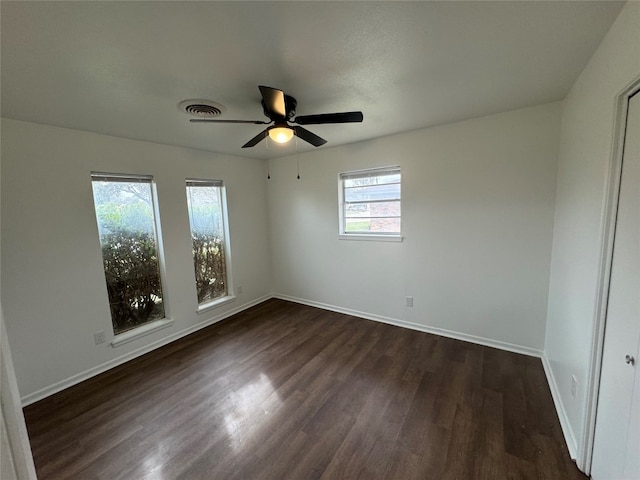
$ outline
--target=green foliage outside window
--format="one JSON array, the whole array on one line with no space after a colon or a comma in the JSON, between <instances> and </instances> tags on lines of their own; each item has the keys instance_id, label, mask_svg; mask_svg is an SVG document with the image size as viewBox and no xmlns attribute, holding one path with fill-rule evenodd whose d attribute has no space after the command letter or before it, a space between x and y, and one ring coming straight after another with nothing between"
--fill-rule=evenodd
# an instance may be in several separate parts
<instances>
[{"instance_id":1,"label":"green foliage outside window","mask_svg":"<svg viewBox=\"0 0 640 480\"><path fill-rule=\"evenodd\" d=\"M112 180L93 180L94 201L98 223L104 270L114 333L119 334L151 321L164 318L165 314L158 252L151 185L151 181L141 181L116 179Z\"/></svg>"},{"instance_id":2,"label":"green foliage outside window","mask_svg":"<svg viewBox=\"0 0 640 480\"><path fill-rule=\"evenodd\" d=\"M123 229L118 229L113 233L101 236L102 253L114 333L118 334L153 320L165 318L161 280L155 239L151 234L143 232L133 232Z\"/></svg>"},{"instance_id":3,"label":"green foliage outside window","mask_svg":"<svg viewBox=\"0 0 640 480\"><path fill-rule=\"evenodd\" d=\"M194 181L187 184L187 197L192 240L192 249L194 265L197 296L199 306L228 295L224 226L222 211L222 186L203 184Z\"/></svg>"},{"instance_id":4,"label":"green foliage outside window","mask_svg":"<svg viewBox=\"0 0 640 480\"><path fill-rule=\"evenodd\" d=\"M202 304L227 295L226 274L225 256L223 239L215 235L199 232L192 232L194 265L198 303Z\"/></svg>"}]
</instances>

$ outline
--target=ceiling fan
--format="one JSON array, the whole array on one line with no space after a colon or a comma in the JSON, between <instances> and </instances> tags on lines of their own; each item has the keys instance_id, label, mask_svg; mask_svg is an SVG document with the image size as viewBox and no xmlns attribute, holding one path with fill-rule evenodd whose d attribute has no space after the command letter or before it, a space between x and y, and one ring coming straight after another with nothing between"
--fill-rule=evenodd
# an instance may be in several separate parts
<instances>
[{"instance_id":1,"label":"ceiling fan","mask_svg":"<svg viewBox=\"0 0 640 480\"><path fill-rule=\"evenodd\" d=\"M287 143L294 135L316 147L324 145L327 141L299 125L352 123L363 121L363 115L361 111L308 115L295 117L297 103L296 99L286 94L281 90L265 86L258 86L262 96L261 102L264 113L271 121L200 119L191 119L190 122L201 123L239 123L271 125L246 143L241 148L248 148L253 147L268 136L278 143Z\"/></svg>"}]
</instances>

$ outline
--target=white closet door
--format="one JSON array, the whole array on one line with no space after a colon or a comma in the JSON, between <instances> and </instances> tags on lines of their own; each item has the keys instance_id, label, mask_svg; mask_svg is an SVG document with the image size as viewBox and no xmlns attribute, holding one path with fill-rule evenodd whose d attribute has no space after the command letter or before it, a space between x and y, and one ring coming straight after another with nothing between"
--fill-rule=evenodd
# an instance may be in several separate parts
<instances>
[{"instance_id":1,"label":"white closet door","mask_svg":"<svg viewBox=\"0 0 640 480\"><path fill-rule=\"evenodd\" d=\"M629 106L623 156L622 175L616 225L601 375L591 475L594 480L640 480L640 393L638 369L640 337L640 93L636 93L629 101Z\"/></svg>"}]
</instances>

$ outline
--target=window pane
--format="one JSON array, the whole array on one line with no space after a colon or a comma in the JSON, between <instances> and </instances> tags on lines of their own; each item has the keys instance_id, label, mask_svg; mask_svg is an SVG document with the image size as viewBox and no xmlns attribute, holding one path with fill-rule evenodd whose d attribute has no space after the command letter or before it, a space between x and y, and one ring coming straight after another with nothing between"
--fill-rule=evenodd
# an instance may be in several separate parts
<instances>
[{"instance_id":1,"label":"window pane","mask_svg":"<svg viewBox=\"0 0 640 480\"><path fill-rule=\"evenodd\" d=\"M187 191L188 206L193 246L192 250L194 262L198 303L203 304L228 295L225 249L225 237L223 217L222 188L217 186L205 185L199 186L194 182L188 182Z\"/></svg>"},{"instance_id":2,"label":"window pane","mask_svg":"<svg viewBox=\"0 0 640 480\"><path fill-rule=\"evenodd\" d=\"M95 206L114 333L119 334L148 322L165 317L156 232L151 181L142 181L132 178L130 182L120 178L113 181L106 180L102 177L92 182Z\"/></svg>"},{"instance_id":3,"label":"window pane","mask_svg":"<svg viewBox=\"0 0 640 480\"><path fill-rule=\"evenodd\" d=\"M401 178L400 173L396 173L392 174L384 174L377 176L370 176L374 174L369 174L365 176L353 178L348 175L344 180L346 188L361 186L372 185L384 184L391 183L400 183Z\"/></svg>"},{"instance_id":4,"label":"window pane","mask_svg":"<svg viewBox=\"0 0 640 480\"><path fill-rule=\"evenodd\" d=\"M345 205L345 218L379 217L400 217L400 201L391 201L393 202L361 203L356 203Z\"/></svg>"},{"instance_id":5,"label":"window pane","mask_svg":"<svg viewBox=\"0 0 640 480\"><path fill-rule=\"evenodd\" d=\"M399 167L388 167L340 174L341 212L342 225L340 231L344 233L373 234L400 234L401 218L401 173Z\"/></svg>"},{"instance_id":6,"label":"window pane","mask_svg":"<svg viewBox=\"0 0 640 480\"><path fill-rule=\"evenodd\" d=\"M379 218L371 220L370 231L374 233L397 232L398 234L401 230L401 220L398 216L394 218Z\"/></svg>"},{"instance_id":7,"label":"window pane","mask_svg":"<svg viewBox=\"0 0 640 480\"><path fill-rule=\"evenodd\" d=\"M345 218L345 233L374 233L378 234L389 233L400 233L401 219L398 217L384 217L382 218Z\"/></svg>"},{"instance_id":8,"label":"window pane","mask_svg":"<svg viewBox=\"0 0 640 480\"><path fill-rule=\"evenodd\" d=\"M351 219L347 218L345 221L345 232L349 233L358 232L370 232L370 224L371 220L369 218L357 219Z\"/></svg>"},{"instance_id":9,"label":"window pane","mask_svg":"<svg viewBox=\"0 0 640 480\"><path fill-rule=\"evenodd\" d=\"M395 200L400 198L400 184L381 184L383 185L378 185L359 187L345 188L344 197L344 201L348 202L386 200L391 199Z\"/></svg>"}]
</instances>

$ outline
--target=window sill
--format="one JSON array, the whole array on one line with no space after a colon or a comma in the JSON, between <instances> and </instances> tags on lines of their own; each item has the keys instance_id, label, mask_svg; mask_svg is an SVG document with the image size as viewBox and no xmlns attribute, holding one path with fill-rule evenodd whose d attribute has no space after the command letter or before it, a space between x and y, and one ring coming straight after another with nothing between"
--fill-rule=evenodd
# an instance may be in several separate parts
<instances>
[{"instance_id":1,"label":"window sill","mask_svg":"<svg viewBox=\"0 0 640 480\"><path fill-rule=\"evenodd\" d=\"M115 336L115 337L111 342L111 347L117 347L157 331L173 325L174 321L173 319L162 319L148 323L136 328Z\"/></svg>"},{"instance_id":2,"label":"window sill","mask_svg":"<svg viewBox=\"0 0 640 480\"><path fill-rule=\"evenodd\" d=\"M386 235L364 234L339 234L338 237L339 240L373 241L390 242L402 242L404 237L400 235Z\"/></svg>"},{"instance_id":3,"label":"window sill","mask_svg":"<svg viewBox=\"0 0 640 480\"><path fill-rule=\"evenodd\" d=\"M232 295L227 295L227 296L220 298L202 305L199 305L196 313L199 315L221 306L225 304L230 303L236 300L236 296Z\"/></svg>"}]
</instances>

